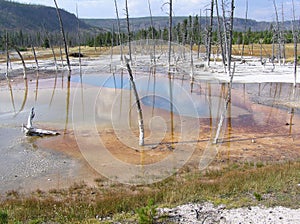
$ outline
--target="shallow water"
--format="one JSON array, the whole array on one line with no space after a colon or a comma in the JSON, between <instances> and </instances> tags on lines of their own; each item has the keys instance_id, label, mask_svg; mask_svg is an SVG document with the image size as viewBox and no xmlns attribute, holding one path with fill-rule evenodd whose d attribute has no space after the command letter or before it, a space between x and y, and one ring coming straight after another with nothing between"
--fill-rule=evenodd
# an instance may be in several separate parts
<instances>
[{"instance_id":1,"label":"shallow water","mask_svg":"<svg viewBox=\"0 0 300 224\"><path fill-rule=\"evenodd\" d=\"M1 81L0 96L0 154L0 169L1 191L5 191L9 189L24 189L42 182L49 182L52 187L62 184L62 179L70 183L79 172L81 166L80 162L65 154L55 151L51 147L41 148L32 137L24 137L21 131L21 125L26 122L31 107L35 107L36 115L34 119L34 126L47 129L57 130L64 136L73 132L84 155L84 148L89 148L89 153L85 155L88 160L95 159L90 148L96 144L95 138L104 130L113 129L117 137L122 144L134 149L138 149L137 133L138 127L136 107L136 103L126 71L113 74L86 74L82 76L75 75L68 81L66 76L60 75L50 79L29 80L20 82L13 82ZM206 141L213 135L224 107L224 100L227 95L227 84L205 82L192 84L184 78L180 79L168 79L168 77L149 75L137 75L135 79L138 92L142 105L146 137L145 141L148 146L154 148L162 141L162 135L179 135L177 142L194 142L193 147L197 147L201 135L205 135ZM284 136L299 135L298 111L299 105L299 87L294 92L291 84L268 83L266 84L238 84L234 85L231 102L226 117L221 137L232 143L237 140L233 137L234 129L246 131L256 134L275 131ZM95 162L107 162L104 156ZM183 163L188 160L189 156L181 162ZM293 145L299 144L293 140Z\"/></svg>"}]
</instances>

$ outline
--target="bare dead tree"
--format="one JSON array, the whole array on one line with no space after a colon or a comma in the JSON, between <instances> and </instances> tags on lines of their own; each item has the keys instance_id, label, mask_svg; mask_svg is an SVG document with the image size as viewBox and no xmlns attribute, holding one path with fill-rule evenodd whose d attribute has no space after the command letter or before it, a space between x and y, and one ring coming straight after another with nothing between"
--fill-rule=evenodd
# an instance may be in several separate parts
<instances>
[{"instance_id":1,"label":"bare dead tree","mask_svg":"<svg viewBox=\"0 0 300 224\"><path fill-rule=\"evenodd\" d=\"M231 73L231 61L232 51L233 35L233 29L234 13L235 6L234 4L234 0L232 0L231 3L231 9L230 13L231 13L230 17L229 32L229 44L228 49L227 51L229 52L227 60L228 60L228 71L229 75L234 75L232 74Z\"/></svg>"},{"instance_id":2,"label":"bare dead tree","mask_svg":"<svg viewBox=\"0 0 300 224\"><path fill-rule=\"evenodd\" d=\"M130 24L129 17L128 4L128 0L125 0L125 4L126 18L127 24L128 40L129 55L129 59L132 64L132 59L131 44L131 39Z\"/></svg>"},{"instance_id":3,"label":"bare dead tree","mask_svg":"<svg viewBox=\"0 0 300 224\"><path fill-rule=\"evenodd\" d=\"M5 41L6 55L6 78L8 78L9 72L9 60L10 60L9 56L9 52L8 37L8 32L6 31Z\"/></svg>"},{"instance_id":4,"label":"bare dead tree","mask_svg":"<svg viewBox=\"0 0 300 224\"><path fill-rule=\"evenodd\" d=\"M246 0L246 4L245 17L245 24L243 36L242 41L242 46L241 57L243 60L244 55L245 43L245 36L247 31L248 15L248 0Z\"/></svg>"},{"instance_id":5,"label":"bare dead tree","mask_svg":"<svg viewBox=\"0 0 300 224\"><path fill-rule=\"evenodd\" d=\"M54 61L55 69L58 70L57 60L54 49L52 42L51 35L50 37L49 33L44 26L43 24L43 30L48 41L49 45L49 46L51 49Z\"/></svg>"},{"instance_id":6,"label":"bare dead tree","mask_svg":"<svg viewBox=\"0 0 300 224\"><path fill-rule=\"evenodd\" d=\"M283 61L283 65L285 65L286 59L285 41L284 34L284 11L283 2L282 4L282 27L283 27L280 31L281 39L280 37L281 43L281 53Z\"/></svg>"},{"instance_id":7,"label":"bare dead tree","mask_svg":"<svg viewBox=\"0 0 300 224\"><path fill-rule=\"evenodd\" d=\"M133 78L132 72L131 68L129 64L129 60L125 57L126 65L130 78L130 80L133 90L136 102L138 115L139 131L139 144L140 146L144 146L144 126L142 110L139 97L138 94L134 79Z\"/></svg>"},{"instance_id":8,"label":"bare dead tree","mask_svg":"<svg viewBox=\"0 0 300 224\"><path fill-rule=\"evenodd\" d=\"M210 15L210 20L208 28L207 41L207 64L209 67L210 63L211 52L212 40L212 36L213 22L214 6L214 0L211 0Z\"/></svg>"},{"instance_id":9,"label":"bare dead tree","mask_svg":"<svg viewBox=\"0 0 300 224\"><path fill-rule=\"evenodd\" d=\"M117 19L118 35L119 40L120 44L120 48L121 62L123 62L123 49L121 35L121 31L120 22L118 9L117 2L118 1L114 0L115 7Z\"/></svg>"},{"instance_id":10,"label":"bare dead tree","mask_svg":"<svg viewBox=\"0 0 300 224\"><path fill-rule=\"evenodd\" d=\"M276 2L277 1L273 0L273 2L275 13L276 22L275 33L277 41L278 47L277 57L280 64L281 64L281 36L280 28L279 19L277 7Z\"/></svg>"},{"instance_id":11,"label":"bare dead tree","mask_svg":"<svg viewBox=\"0 0 300 224\"><path fill-rule=\"evenodd\" d=\"M260 61L262 65L264 65L262 53L263 47L262 43L263 45L263 39L261 38L259 39L260 49Z\"/></svg>"},{"instance_id":12,"label":"bare dead tree","mask_svg":"<svg viewBox=\"0 0 300 224\"><path fill-rule=\"evenodd\" d=\"M150 15L150 19L152 30L151 34L152 36L153 50L153 54L151 58L151 60L153 60L155 66L156 64L156 43L154 39L155 39L155 35L154 26L152 12L151 7L150 0L148 0L148 6Z\"/></svg>"},{"instance_id":13,"label":"bare dead tree","mask_svg":"<svg viewBox=\"0 0 300 224\"><path fill-rule=\"evenodd\" d=\"M226 54L223 42L222 27L221 22L221 18L219 14L219 11L218 0L215 0L216 8L217 17L218 21L218 35L220 44L222 59L223 64L224 68L226 64L225 58L226 60Z\"/></svg>"},{"instance_id":14,"label":"bare dead tree","mask_svg":"<svg viewBox=\"0 0 300 224\"><path fill-rule=\"evenodd\" d=\"M36 64L37 70L38 72L39 68L38 59L37 58L35 49L33 45L30 47L32 47L33 55L34 55L34 59Z\"/></svg>"},{"instance_id":15,"label":"bare dead tree","mask_svg":"<svg viewBox=\"0 0 300 224\"><path fill-rule=\"evenodd\" d=\"M112 31L111 40L110 55L110 72L112 72L112 68L113 54L114 40L114 25L112 25Z\"/></svg>"},{"instance_id":16,"label":"bare dead tree","mask_svg":"<svg viewBox=\"0 0 300 224\"><path fill-rule=\"evenodd\" d=\"M49 42L53 57L55 66L55 69L58 70L57 60L56 57L53 45L51 43L50 45L50 40Z\"/></svg>"},{"instance_id":17,"label":"bare dead tree","mask_svg":"<svg viewBox=\"0 0 300 224\"><path fill-rule=\"evenodd\" d=\"M233 78L235 70L235 63L233 66L233 70L231 75L230 80L228 87L228 91L224 106L224 109L220 117L220 119L217 128L215 138L213 140L213 144L215 144L219 143L219 137L221 129L223 125L226 114L228 110L229 106L231 102L231 94Z\"/></svg>"},{"instance_id":18,"label":"bare dead tree","mask_svg":"<svg viewBox=\"0 0 300 224\"><path fill-rule=\"evenodd\" d=\"M80 35L80 22L78 12L78 6L76 3L76 15L78 24L76 25L78 25L77 29L79 30L77 30L78 36L78 44L79 42L78 47L78 54L79 64L80 76L81 74L81 50Z\"/></svg>"},{"instance_id":19,"label":"bare dead tree","mask_svg":"<svg viewBox=\"0 0 300 224\"><path fill-rule=\"evenodd\" d=\"M228 54L229 56L228 47L228 38L227 31L228 29L226 23L226 7L224 1L225 0L222 0L221 7L222 5L222 15L223 23L224 37L225 41L224 39L224 49L226 49L226 57L227 63L228 61ZM228 63L227 64L228 67Z\"/></svg>"},{"instance_id":20,"label":"bare dead tree","mask_svg":"<svg viewBox=\"0 0 300 224\"><path fill-rule=\"evenodd\" d=\"M69 71L71 71L71 67L68 53L68 48L65 35L64 28L62 20L60 13L60 11L57 4L56 0L54 0L54 1L56 8L58 18L60 26L61 33L64 45L64 49L65 51L66 57L68 68ZM69 72L69 74L68 78L70 78L71 73Z\"/></svg>"},{"instance_id":21,"label":"bare dead tree","mask_svg":"<svg viewBox=\"0 0 300 224\"><path fill-rule=\"evenodd\" d=\"M196 44L198 44L197 53L197 57L199 60L200 56L201 47L202 37L202 32L201 28L202 30L201 21L201 14L202 16L201 11L200 9L199 18L199 23L198 21L199 26L198 24L199 28L198 26L199 31L198 35L199 35L198 43Z\"/></svg>"},{"instance_id":22,"label":"bare dead tree","mask_svg":"<svg viewBox=\"0 0 300 224\"><path fill-rule=\"evenodd\" d=\"M172 25L173 27L172 21L173 5L172 0L169 0L168 5L169 3L169 25L168 42L168 70L170 71L171 60L172 46Z\"/></svg>"},{"instance_id":23,"label":"bare dead tree","mask_svg":"<svg viewBox=\"0 0 300 224\"><path fill-rule=\"evenodd\" d=\"M222 0L223 21L224 30L225 44L227 64L227 71L228 75L231 75L231 62L232 48L233 30L233 26L234 10L235 6L234 4L234 0L231 0L231 7L230 12L229 21L226 20L226 5L224 1L225 0Z\"/></svg>"},{"instance_id":24,"label":"bare dead tree","mask_svg":"<svg viewBox=\"0 0 300 224\"><path fill-rule=\"evenodd\" d=\"M190 38L189 36L190 40L190 65L191 69L190 74L191 82L195 81L194 80L194 67L193 52L194 38L193 40L194 36L194 24L192 20L190 23Z\"/></svg>"},{"instance_id":25,"label":"bare dead tree","mask_svg":"<svg viewBox=\"0 0 300 224\"><path fill-rule=\"evenodd\" d=\"M298 37L299 33L297 28L296 30L296 22L295 11L295 7L294 0L292 0L292 13L293 17L292 22L292 30L294 46L294 87L296 87L297 73L298 56L297 53Z\"/></svg>"},{"instance_id":26,"label":"bare dead tree","mask_svg":"<svg viewBox=\"0 0 300 224\"><path fill-rule=\"evenodd\" d=\"M20 51L17 46L14 46L14 47L20 58L23 66L23 78L26 79L27 79L26 66L24 59Z\"/></svg>"}]
</instances>

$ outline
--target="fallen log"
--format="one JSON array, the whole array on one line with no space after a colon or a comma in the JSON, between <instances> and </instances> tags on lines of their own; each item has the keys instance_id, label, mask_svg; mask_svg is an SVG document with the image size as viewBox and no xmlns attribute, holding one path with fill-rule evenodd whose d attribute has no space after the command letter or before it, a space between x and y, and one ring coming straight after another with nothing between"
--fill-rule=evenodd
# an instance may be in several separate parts
<instances>
[{"instance_id":1,"label":"fallen log","mask_svg":"<svg viewBox=\"0 0 300 224\"><path fill-rule=\"evenodd\" d=\"M33 127L32 122L32 121L35 116L34 107L33 107L28 117L27 124L27 125L22 124L22 129L26 136L41 136L39 137L48 136L54 136L59 135L59 133L54 131L41 129Z\"/></svg>"}]
</instances>

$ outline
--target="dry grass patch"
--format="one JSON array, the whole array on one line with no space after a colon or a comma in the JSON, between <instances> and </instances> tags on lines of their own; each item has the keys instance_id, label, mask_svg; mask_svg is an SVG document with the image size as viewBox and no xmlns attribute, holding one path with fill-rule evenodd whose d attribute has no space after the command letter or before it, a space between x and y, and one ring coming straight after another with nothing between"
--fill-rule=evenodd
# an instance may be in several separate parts
<instances>
[{"instance_id":1,"label":"dry grass patch","mask_svg":"<svg viewBox=\"0 0 300 224\"><path fill-rule=\"evenodd\" d=\"M216 204L222 203L230 207L236 207L254 205L260 203L268 206L281 205L292 207L300 206L295 202L300 200L300 188L298 185L300 181L300 162L289 163L257 166L248 163L242 164L231 164L224 168L216 170L194 171L179 173L161 182L147 186L135 186L129 187L126 185L118 184L108 181L106 186L90 187L82 183L78 183L69 188L64 190L44 192L40 191L27 195L20 195L14 198L10 197L3 198L0 206L0 210L5 212L11 222L27 222L35 220L40 220L41 222L50 221L62 223L92 223L100 219L107 221L107 217L124 220L133 220L137 221L137 209L147 206L148 202L152 200L155 206L174 206L185 203L210 201Z\"/></svg>"}]
</instances>

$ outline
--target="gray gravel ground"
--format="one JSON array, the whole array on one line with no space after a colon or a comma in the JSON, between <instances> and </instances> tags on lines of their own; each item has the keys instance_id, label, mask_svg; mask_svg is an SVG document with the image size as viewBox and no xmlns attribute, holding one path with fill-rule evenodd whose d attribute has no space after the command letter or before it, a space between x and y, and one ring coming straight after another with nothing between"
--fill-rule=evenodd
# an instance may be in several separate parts
<instances>
[{"instance_id":1,"label":"gray gravel ground","mask_svg":"<svg viewBox=\"0 0 300 224\"><path fill-rule=\"evenodd\" d=\"M232 224L300 224L300 209L293 209L282 207L277 207L267 208L263 206L248 207L233 209L226 209L225 206L215 206L210 203L206 203L202 204L188 204L176 207L171 209L169 208L163 208L159 209L159 214L168 216L170 221L176 223L194 224L195 223L209 223Z\"/></svg>"}]
</instances>

